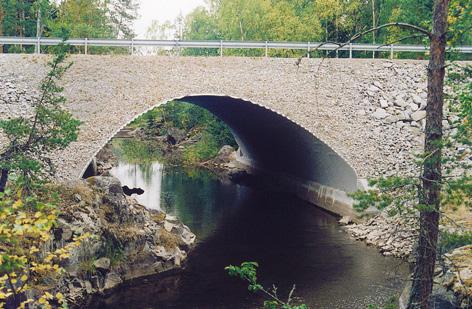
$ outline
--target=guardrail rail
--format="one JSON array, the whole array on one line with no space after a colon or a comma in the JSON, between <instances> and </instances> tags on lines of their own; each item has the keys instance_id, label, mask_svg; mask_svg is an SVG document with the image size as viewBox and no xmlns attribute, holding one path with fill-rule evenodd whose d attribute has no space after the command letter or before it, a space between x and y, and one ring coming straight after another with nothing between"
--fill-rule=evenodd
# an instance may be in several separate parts
<instances>
[{"instance_id":1,"label":"guardrail rail","mask_svg":"<svg viewBox=\"0 0 472 309\"><path fill-rule=\"evenodd\" d=\"M272 49L306 50L308 57L310 52L315 50L328 51L349 51L349 58L353 58L353 52L357 51L370 52L389 52L392 59L395 52L407 52L424 53L429 51L429 47L422 45L394 44L389 45L356 43L351 43L339 48L339 44L333 43L311 42L282 42L262 41L258 42L252 41L204 41L174 40L118 39L93 39L83 38L79 39L70 39L65 42L72 46L83 46L86 55L88 52L88 47L127 47L133 55L136 48L141 47L176 48L211 48L218 49L221 57L224 49L261 49L265 50L265 56L268 57L268 51ZM0 36L0 44L20 45L35 46L36 53L40 53L42 46L47 46L58 45L62 40L58 38L47 38L43 37L39 38L29 37L4 37ZM472 53L472 46L458 46L447 50L459 53Z\"/></svg>"}]
</instances>

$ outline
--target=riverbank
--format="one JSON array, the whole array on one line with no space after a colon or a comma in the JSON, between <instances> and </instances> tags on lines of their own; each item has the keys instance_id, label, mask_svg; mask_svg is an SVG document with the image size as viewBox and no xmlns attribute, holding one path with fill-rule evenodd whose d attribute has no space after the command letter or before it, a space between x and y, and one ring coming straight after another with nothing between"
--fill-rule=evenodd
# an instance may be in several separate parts
<instances>
[{"instance_id":1,"label":"riverbank","mask_svg":"<svg viewBox=\"0 0 472 309\"><path fill-rule=\"evenodd\" d=\"M462 209L452 211L446 210L447 215L440 226L441 230L441 236L438 243L438 254L436 266L431 306L435 308L471 308L472 304L472 252L470 228L470 212ZM368 245L377 248L383 256L393 256L407 261L413 269L415 260L415 248L419 231L418 220L413 216L389 216L385 213L381 213L362 223L353 223L348 220L340 219L340 224L344 226L344 230L356 240L364 242ZM406 308L409 290L409 285L407 285L400 299L400 308ZM459 213L463 215L451 226L450 218L455 216Z\"/></svg>"},{"instance_id":2,"label":"riverbank","mask_svg":"<svg viewBox=\"0 0 472 309\"><path fill-rule=\"evenodd\" d=\"M179 269L195 242L195 235L177 219L158 211L148 209L137 203L135 199L125 196L118 178L99 176L65 184L62 188L63 205L58 227L55 232L54 246L59 247L72 241L73 236L87 233L91 235L77 250L73 251L64 268L67 271L55 288L63 294L72 308L84 307L92 295L99 294L106 294L123 284L135 279Z\"/></svg>"},{"instance_id":3,"label":"riverbank","mask_svg":"<svg viewBox=\"0 0 472 309\"><path fill-rule=\"evenodd\" d=\"M366 221L355 224L348 220L344 230L350 234L355 240L364 242L370 246L376 247L382 255L395 257L403 259L411 263L413 259L412 255L418 234L417 218L390 217L382 213L372 217ZM189 165L183 158L187 149L199 141L198 134L193 133L183 134L149 136L143 128L128 128L118 134L119 138L123 140L139 140L157 149L161 158L171 165ZM211 171L221 179L229 181L239 180L240 176L245 174L244 166L240 165L236 160L236 154L234 148L227 146L223 146L215 157L205 161L193 162L193 166L203 167ZM441 290L442 296L459 304L464 303L463 299L468 297L468 288L458 290L457 286L464 286L460 281L460 273L456 274L451 263L441 273L438 268L436 290ZM110 149L105 148L97 157L98 161L98 168L104 170L111 169L116 162ZM243 183L247 183L251 186L251 178L245 177ZM262 186L256 179L255 187ZM445 273L449 274L444 278Z\"/></svg>"},{"instance_id":4,"label":"riverbank","mask_svg":"<svg viewBox=\"0 0 472 309\"><path fill-rule=\"evenodd\" d=\"M209 170L223 182L229 182L240 178L248 173L247 167L236 160L236 151L231 145L224 145L218 150L214 156L206 157L200 160L185 161L185 153L193 146L200 141L201 136L196 135L191 133L184 136L182 133L174 135L167 133L163 135L150 135L140 128L125 128L118 133L116 137L107 144L95 157L96 170L95 175L109 175L109 171L116 166L118 161L117 156L113 151L113 142L125 144L114 148L121 148L121 155L125 157L134 157L132 161L146 162L153 159L157 159L169 166L183 166L195 168L203 168Z\"/></svg>"}]
</instances>

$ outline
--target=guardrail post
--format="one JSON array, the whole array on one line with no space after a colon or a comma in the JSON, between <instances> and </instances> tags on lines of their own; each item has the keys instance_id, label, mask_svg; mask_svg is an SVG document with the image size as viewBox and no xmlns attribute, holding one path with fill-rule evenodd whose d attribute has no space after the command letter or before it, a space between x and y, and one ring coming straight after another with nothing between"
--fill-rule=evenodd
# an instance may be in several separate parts
<instances>
[{"instance_id":1,"label":"guardrail post","mask_svg":"<svg viewBox=\"0 0 472 309\"><path fill-rule=\"evenodd\" d=\"M336 58L340 57L339 56L338 54L339 50L337 48L338 47L335 47L336 49Z\"/></svg>"},{"instance_id":2,"label":"guardrail post","mask_svg":"<svg viewBox=\"0 0 472 309\"><path fill-rule=\"evenodd\" d=\"M265 58L268 58L268 41L265 41Z\"/></svg>"},{"instance_id":3,"label":"guardrail post","mask_svg":"<svg viewBox=\"0 0 472 309\"><path fill-rule=\"evenodd\" d=\"M220 40L220 57L223 57L223 40Z\"/></svg>"},{"instance_id":4,"label":"guardrail post","mask_svg":"<svg viewBox=\"0 0 472 309\"><path fill-rule=\"evenodd\" d=\"M352 42L350 42L349 45L349 58L352 59Z\"/></svg>"},{"instance_id":5,"label":"guardrail post","mask_svg":"<svg viewBox=\"0 0 472 309\"><path fill-rule=\"evenodd\" d=\"M134 38L132 38L131 41L131 55L134 55Z\"/></svg>"},{"instance_id":6,"label":"guardrail post","mask_svg":"<svg viewBox=\"0 0 472 309\"><path fill-rule=\"evenodd\" d=\"M40 54L40 37L37 37L36 39L36 43L35 50L36 54Z\"/></svg>"},{"instance_id":7,"label":"guardrail post","mask_svg":"<svg viewBox=\"0 0 472 309\"><path fill-rule=\"evenodd\" d=\"M84 48L84 52L86 56L88 53L88 38L85 38Z\"/></svg>"},{"instance_id":8,"label":"guardrail post","mask_svg":"<svg viewBox=\"0 0 472 309\"><path fill-rule=\"evenodd\" d=\"M394 54L393 45L390 45L390 59L393 59L394 58Z\"/></svg>"},{"instance_id":9,"label":"guardrail post","mask_svg":"<svg viewBox=\"0 0 472 309\"><path fill-rule=\"evenodd\" d=\"M307 47L307 58L310 58L310 42L308 42Z\"/></svg>"}]
</instances>

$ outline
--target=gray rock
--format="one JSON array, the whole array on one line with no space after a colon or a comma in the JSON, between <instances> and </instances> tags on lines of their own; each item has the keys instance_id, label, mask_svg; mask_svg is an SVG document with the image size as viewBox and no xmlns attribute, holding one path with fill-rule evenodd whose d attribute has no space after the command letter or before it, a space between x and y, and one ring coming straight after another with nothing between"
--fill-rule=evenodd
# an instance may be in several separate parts
<instances>
[{"instance_id":1,"label":"gray rock","mask_svg":"<svg viewBox=\"0 0 472 309\"><path fill-rule=\"evenodd\" d=\"M108 273L105 278L104 290L108 290L111 289L115 287L123 282L121 278L117 273L113 272L109 273Z\"/></svg>"},{"instance_id":2,"label":"gray rock","mask_svg":"<svg viewBox=\"0 0 472 309\"><path fill-rule=\"evenodd\" d=\"M418 110L420 111L417 111L411 114L411 119L415 121L419 121L425 118L426 116L426 111L422 110Z\"/></svg>"},{"instance_id":3,"label":"gray rock","mask_svg":"<svg viewBox=\"0 0 472 309\"><path fill-rule=\"evenodd\" d=\"M377 108L375 112L371 115L374 117L378 119L383 119L389 116L389 112L388 114L384 109L380 108Z\"/></svg>"},{"instance_id":4,"label":"gray rock","mask_svg":"<svg viewBox=\"0 0 472 309\"><path fill-rule=\"evenodd\" d=\"M387 100L383 99L382 100L381 98L380 103L381 108L387 108L389 105Z\"/></svg>"},{"instance_id":5,"label":"gray rock","mask_svg":"<svg viewBox=\"0 0 472 309\"><path fill-rule=\"evenodd\" d=\"M376 92L380 90L379 88L374 85L371 85L368 89L368 91L376 93L374 92Z\"/></svg>"},{"instance_id":6,"label":"gray rock","mask_svg":"<svg viewBox=\"0 0 472 309\"><path fill-rule=\"evenodd\" d=\"M226 145L224 145L219 151L217 155L214 160L215 163L219 163L219 164L223 163L227 163L231 161L236 159L235 150L232 146Z\"/></svg>"},{"instance_id":7,"label":"gray rock","mask_svg":"<svg viewBox=\"0 0 472 309\"><path fill-rule=\"evenodd\" d=\"M107 270L111 269L110 268L111 262L109 258L103 257L94 261L93 265L94 265L96 269Z\"/></svg>"},{"instance_id":8,"label":"gray rock","mask_svg":"<svg viewBox=\"0 0 472 309\"><path fill-rule=\"evenodd\" d=\"M347 225L351 223L352 221L351 217L347 216L343 216L338 222L343 225Z\"/></svg>"},{"instance_id":9,"label":"gray rock","mask_svg":"<svg viewBox=\"0 0 472 309\"><path fill-rule=\"evenodd\" d=\"M414 103L420 106L425 103L425 100L421 98L421 97L417 95L413 95L412 99Z\"/></svg>"},{"instance_id":10,"label":"gray rock","mask_svg":"<svg viewBox=\"0 0 472 309\"><path fill-rule=\"evenodd\" d=\"M115 195L123 195L123 191L122 188L121 183L118 179L114 177L98 176L93 176L95 177L91 177L87 178L87 182L92 185L102 190L107 194L109 193Z\"/></svg>"},{"instance_id":11,"label":"gray rock","mask_svg":"<svg viewBox=\"0 0 472 309\"><path fill-rule=\"evenodd\" d=\"M76 194L73 195L73 200L77 203L81 202L82 199L80 195L76 193Z\"/></svg>"},{"instance_id":12,"label":"gray rock","mask_svg":"<svg viewBox=\"0 0 472 309\"><path fill-rule=\"evenodd\" d=\"M419 108L419 106L418 105L414 103L410 103L409 106L410 109L412 109L410 110L414 112L418 110Z\"/></svg>"},{"instance_id":13,"label":"gray rock","mask_svg":"<svg viewBox=\"0 0 472 309\"><path fill-rule=\"evenodd\" d=\"M396 124L397 127L400 128L404 127L405 125L406 124L402 121L398 121Z\"/></svg>"},{"instance_id":14,"label":"gray rock","mask_svg":"<svg viewBox=\"0 0 472 309\"><path fill-rule=\"evenodd\" d=\"M442 123L444 129L448 129L450 126L448 121L447 120L443 120Z\"/></svg>"},{"instance_id":15,"label":"gray rock","mask_svg":"<svg viewBox=\"0 0 472 309\"><path fill-rule=\"evenodd\" d=\"M395 105L399 107L403 107L402 108L407 106L408 104L403 98L402 96L398 96L395 101L394 104Z\"/></svg>"},{"instance_id":16,"label":"gray rock","mask_svg":"<svg viewBox=\"0 0 472 309\"><path fill-rule=\"evenodd\" d=\"M397 122L399 120L397 116L390 116L384 119L385 123L388 123L389 124Z\"/></svg>"}]
</instances>

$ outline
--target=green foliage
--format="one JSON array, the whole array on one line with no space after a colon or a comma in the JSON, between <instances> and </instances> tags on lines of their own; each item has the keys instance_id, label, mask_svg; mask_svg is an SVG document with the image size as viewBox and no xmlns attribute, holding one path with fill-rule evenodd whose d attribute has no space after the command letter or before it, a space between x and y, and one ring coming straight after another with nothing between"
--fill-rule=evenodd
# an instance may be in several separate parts
<instances>
[{"instance_id":1,"label":"green foliage","mask_svg":"<svg viewBox=\"0 0 472 309\"><path fill-rule=\"evenodd\" d=\"M92 276L96 274L96 268L94 264L95 260L96 259L92 256L86 256L88 257L79 260L78 263L77 269L79 274L85 279L89 280Z\"/></svg>"},{"instance_id":2,"label":"green foliage","mask_svg":"<svg viewBox=\"0 0 472 309\"><path fill-rule=\"evenodd\" d=\"M354 208L359 211L363 211L370 207L374 207L381 210L388 208L391 215L393 215L406 209L404 206L408 205L410 201L415 199L417 195L417 190L420 182L414 178L405 178L397 176L375 179L371 179L368 185L375 188L365 191L357 191L349 195L354 198Z\"/></svg>"},{"instance_id":3,"label":"green foliage","mask_svg":"<svg viewBox=\"0 0 472 309\"><path fill-rule=\"evenodd\" d=\"M99 256L102 257L106 257L110 259L110 265L113 267L118 265L124 261L126 260L125 251L122 245L117 241L113 241L107 238L107 240L102 248L101 248Z\"/></svg>"},{"instance_id":4,"label":"green foliage","mask_svg":"<svg viewBox=\"0 0 472 309\"><path fill-rule=\"evenodd\" d=\"M89 237L89 234L74 236L72 241L59 248L54 248L50 245L54 229L58 224L57 220L59 212L51 197L43 192L43 197L36 195L22 196L20 186L15 186L15 190L7 190L0 194L0 309L8 300L15 307L24 308L28 304L32 304L36 307L48 308L57 307L66 305L64 297L61 293L52 294L44 285L58 280L64 272L61 263L69 258L72 251L81 245L82 241ZM37 297L28 299L32 291L37 291Z\"/></svg>"},{"instance_id":5,"label":"green foliage","mask_svg":"<svg viewBox=\"0 0 472 309\"><path fill-rule=\"evenodd\" d=\"M439 247L441 252L448 252L460 247L472 244L472 233L471 231L467 231L463 233L458 233L442 232L440 235Z\"/></svg>"},{"instance_id":6,"label":"green foliage","mask_svg":"<svg viewBox=\"0 0 472 309\"><path fill-rule=\"evenodd\" d=\"M209 6L197 8L186 17L184 28L184 39L195 40L233 40L322 42L327 41L346 42L355 34L378 25L395 22L402 22L420 26L426 29L431 29L432 11L433 2L428 0L396 0L368 1L356 0L348 1L326 0L304 1L272 0L225 0L217 1L209 1ZM450 45L470 45L472 41L470 29L472 4L466 0L453 0L450 5L449 20L450 24L449 41ZM399 42L409 44L427 44L422 36L412 36L411 30L394 27L389 27L375 33L364 36L358 42L391 44ZM233 49L223 51L228 55L262 56L264 51L256 49L249 50ZM185 49L183 53L190 55L216 55L220 52L215 49ZM269 50L270 56L300 56L305 52L274 50ZM396 53L399 58L423 58L428 55L406 53ZM356 52L356 57L371 57L372 53ZM347 52L339 51L340 56L347 56ZM380 56L389 57L388 52ZM321 55L319 51L311 53Z\"/></svg>"},{"instance_id":7,"label":"green foliage","mask_svg":"<svg viewBox=\"0 0 472 309\"><path fill-rule=\"evenodd\" d=\"M23 0L0 0L0 35L27 37L36 37L37 34L49 37L61 37L61 28L67 28L70 32L71 36L75 38L132 38L134 34L131 27L133 22L137 17L138 2L134 0L66 0L62 1L44 0L27 1ZM15 52L34 51L34 46L6 45L3 51ZM127 49L116 49L97 47L91 47L88 52L114 52L119 51L126 53ZM76 51L84 49L76 47ZM40 29L36 29L39 23Z\"/></svg>"},{"instance_id":8,"label":"green foliage","mask_svg":"<svg viewBox=\"0 0 472 309\"><path fill-rule=\"evenodd\" d=\"M382 306L370 304L368 307L368 309L398 309L398 297L390 297L387 302Z\"/></svg>"},{"instance_id":9,"label":"green foliage","mask_svg":"<svg viewBox=\"0 0 472 309\"><path fill-rule=\"evenodd\" d=\"M191 145L184 150L183 155L184 162L191 164L196 164L207 160L216 156L219 150L222 145L217 141L215 136L208 132L203 132L201 139L196 142L196 143Z\"/></svg>"},{"instance_id":10,"label":"green foliage","mask_svg":"<svg viewBox=\"0 0 472 309\"><path fill-rule=\"evenodd\" d=\"M17 118L0 121L0 128L9 141L0 154L0 167L2 171L2 178L11 174L15 176L5 191L3 182L0 194L0 309L8 301L15 307L24 308L28 306L47 308L67 307L64 297L61 293L52 294L48 290L48 284L56 282L64 272L60 263L68 258L73 250L79 246L89 235L74 236L73 241L66 243L61 248L52 248L51 243L53 230L58 224L57 220L59 212L56 206L59 201L57 192L45 184L44 179L48 172L53 173L50 155L51 151L67 147L71 141L76 140L79 123L71 114L62 108L65 98L61 95L62 89L57 83L71 64L64 64L67 47L62 44L57 47L55 55L49 63L50 70L40 85L40 97L34 104L34 112L31 118ZM32 295L38 295L33 298L28 298Z\"/></svg>"},{"instance_id":11,"label":"green foliage","mask_svg":"<svg viewBox=\"0 0 472 309\"><path fill-rule=\"evenodd\" d=\"M142 141L135 139L117 139L112 142L118 144L114 149L120 152L116 154L122 158L131 163L148 163L159 160L163 160L163 154L158 145L152 142L148 141Z\"/></svg>"},{"instance_id":12,"label":"green foliage","mask_svg":"<svg viewBox=\"0 0 472 309\"><path fill-rule=\"evenodd\" d=\"M106 15L107 13L106 7L101 6L97 0L67 0L60 3L57 8L57 17L51 20L48 25L50 35L54 37L61 28L69 29L71 37L76 38L90 37L91 38L101 38L112 37L113 30L111 24L109 23Z\"/></svg>"},{"instance_id":13,"label":"green foliage","mask_svg":"<svg viewBox=\"0 0 472 309\"><path fill-rule=\"evenodd\" d=\"M78 129L80 122L73 118L72 114L61 107L66 100L62 94L63 88L57 83L72 63L65 63L67 46L62 44L57 47L55 56L49 63L50 70L40 85L40 97L34 104L34 114L32 118L23 117L6 120L0 120L0 128L9 140L9 144L4 148L0 150L0 168L14 174L23 185L26 192L30 191L34 183L54 172L50 156L51 151L64 148L77 139Z\"/></svg>"},{"instance_id":14,"label":"green foliage","mask_svg":"<svg viewBox=\"0 0 472 309\"><path fill-rule=\"evenodd\" d=\"M288 296L287 301L284 301L279 298L277 294L277 289L278 288L274 287L270 290L266 290L257 280L257 267L259 266L257 262L244 262L239 266L228 265L225 269L231 277L237 277L244 281L248 282L248 290L253 293L260 292L264 293L269 299L264 302L264 308L269 309L307 309L308 307L304 304L293 304L293 300L292 296L296 286L293 287Z\"/></svg>"},{"instance_id":15,"label":"green foliage","mask_svg":"<svg viewBox=\"0 0 472 309\"><path fill-rule=\"evenodd\" d=\"M189 103L173 101L163 105L149 111L134 120L129 127L138 128L145 128L146 132L149 136L162 135L167 134L170 130L177 129L184 131L185 135L198 136L198 140L184 149L183 154L183 159L185 163L194 164L207 160L215 156L223 145L238 146L231 132L224 122L220 120L204 108Z\"/></svg>"}]
</instances>

